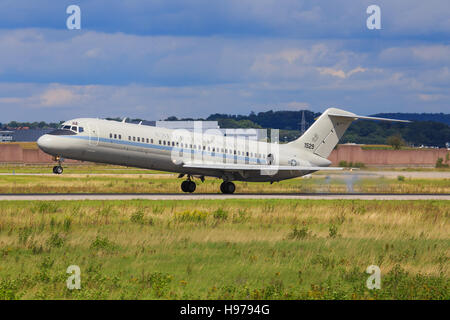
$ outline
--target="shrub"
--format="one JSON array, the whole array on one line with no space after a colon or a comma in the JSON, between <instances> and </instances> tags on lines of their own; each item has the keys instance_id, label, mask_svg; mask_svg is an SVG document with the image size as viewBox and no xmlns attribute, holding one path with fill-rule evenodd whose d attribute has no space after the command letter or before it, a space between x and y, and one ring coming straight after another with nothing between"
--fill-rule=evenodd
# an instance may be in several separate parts
<instances>
[{"instance_id":1,"label":"shrub","mask_svg":"<svg viewBox=\"0 0 450 320\"><path fill-rule=\"evenodd\" d=\"M47 241L48 246L53 247L61 248L64 244L64 238L60 237L58 233L55 233L51 235L51 236Z\"/></svg>"},{"instance_id":2,"label":"shrub","mask_svg":"<svg viewBox=\"0 0 450 320\"><path fill-rule=\"evenodd\" d=\"M335 238L339 236L338 231L338 227L336 225L332 224L331 226L330 224L329 231L329 237L331 238Z\"/></svg>"},{"instance_id":3,"label":"shrub","mask_svg":"<svg viewBox=\"0 0 450 320\"><path fill-rule=\"evenodd\" d=\"M226 220L228 217L228 212L224 210L221 208L220 208L213 212L213 217L218 220Z\"/></svg>"},{"instance_id":4,"label":"shrub","mask_svg":"<svg viewBox=\"0 0 450 320\"><path fill-rule=\"evenodd\" d=\"M347 161L340 161L339 163L339 167L347 167L348 166Z\"/></svg>"},{"instance_id":5,"label":"shrub","mask_svg":"<svg viewBox=\"0 0 450 320\"><path fill-rule=\"evenodd\" d=\"M398 177L397 175L397 180L400 181L405 181L405 177L401 175L399 175Z\"/></svg>"},{"instance_id":6,"label":"shrub","mask_svg":"<svg viewBox=\"0 0 450 320\"><path fill-rule=\"evenodd\" d=\"M100 237L97 235L96 239L93 241L90 247L91 249L102 250L111 251L115 249L116 247L116 245L105 237Z\"/></svg>"},{"instance_id":7,"label":"shrub","mask_svg":"<svg viewBox=\"0 0 450 320\"><path fill-rule=\"evenodd\" d=\"M210 213L203 211L195 210L193 211L186 211L175 213L175 219L179 221L186 222L201 222L205 221L209 214Z\"/></svg>"},{"instance_id":8,"label":"shrub","mask_svg":"<svg viewBox=\"0 0 450 320\"><path fill-rule=\"evenodd\" d=\"M137 211L132 214L130 219L131 221L132 222L140 224L144 224L144 213L141 211Z\"/></svg>"},{"instance_id":9,"label":"shrub","mask_svg":"<svg viewBox=\"0 0 450 320\"><path fill-rule=\"evenodd\" d=\"M312 236L311 232L309 231L307 226L305 226L297 230L297 226L296 228L295 226L291 233L289 233L288 237L289 239L298 240L304 239L309 237Z\"/></svg>"},{"instance_id":10,"label":"shrub","mask_svg":"<svg viewBox=\"0 0 450 320\"><path fill-rule=\"evenodd\" d=\"M438 168L448 168L449 166L450 165L443 162L443 158L438 158L436 162L436 163L435 167Z\"/></svg>"}]
</instances>

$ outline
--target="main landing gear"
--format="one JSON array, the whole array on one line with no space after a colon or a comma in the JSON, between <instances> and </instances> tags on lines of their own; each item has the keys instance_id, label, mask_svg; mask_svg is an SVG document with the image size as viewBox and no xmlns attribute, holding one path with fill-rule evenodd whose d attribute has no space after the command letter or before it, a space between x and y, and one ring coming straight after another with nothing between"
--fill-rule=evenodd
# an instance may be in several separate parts
<instances>
[{"instance_id":1,"label":"main landing gear","mask_svg":"<svg viewBox=\"0 0 450 320\"><path fill-rule=\"evenodd\" d=\"M187 175L187 180L183 181L181 184L181 190L184 192L189 193L193 193L196 189L196 184L195 182L191 180L191 175ZM233 182L229 181L225 181L220 185L220 189L223 194L232 194L235 192L236 188L235 184ZM180 174L178 178L182 178L186 174ZM202 182L204 181L204 177L202 175L200 178Z\"/></svg>"},{"instance_id":2,"label":"main landing gear","mask_svg":"<svg viewBox=\"0 0 450 320\"><path fill-rule=\"evenodd\" d=\"M188 193L186 192L192 193L194 192L196 188L196 183L194 182L189 179L187 180L186 180L181 183L181 187L182 191Z\"/></svg>"},{"instance_id":3,"label":"main landing gear","mask_svg":"<svg viewBox=\"0 0 450 320\"><path fill-rule=\"evenodd\" d=\"M222 193L227 194L232 194L234 193L236 188L234 183L229 181L225 181L220 185L220 189Z\"/></svg>"}]
</instances>

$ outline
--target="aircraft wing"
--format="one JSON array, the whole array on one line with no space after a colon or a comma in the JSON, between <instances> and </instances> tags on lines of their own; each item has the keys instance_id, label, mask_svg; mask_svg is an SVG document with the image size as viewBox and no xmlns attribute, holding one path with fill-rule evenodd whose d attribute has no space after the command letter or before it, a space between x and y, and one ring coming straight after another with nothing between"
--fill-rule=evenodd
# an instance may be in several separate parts
<instances>
[{"instance_id":1,"label":"aircraft wing","mask_svg":"<svg viewBox=\"0 0 450 320\"><path fill-rule=\"evenodd\" d=\"M190 168L205 169L209 169L229 171L243 171L241 170L250 171L305 171L317 171L321 170L330 171L337 171L342 170L345 168L337 167L329 167L307 166L288 166L266 165L256 165L234 164L218 164L214 163L210 164L206 163L206 164L200 163L202 164L189 163L191 164L184 164L183 167Z\"/></svg>"}]
</instances>

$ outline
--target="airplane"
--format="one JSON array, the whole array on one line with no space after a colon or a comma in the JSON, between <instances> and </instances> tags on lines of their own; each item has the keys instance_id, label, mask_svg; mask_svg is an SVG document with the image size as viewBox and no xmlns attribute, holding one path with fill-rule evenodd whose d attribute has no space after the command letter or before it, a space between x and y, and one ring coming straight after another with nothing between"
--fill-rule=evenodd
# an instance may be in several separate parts
<instances>
[{"instance_id":1,"label":"airplane","mask_svg":"<svg viewBox=\"0 0 450 320\"><path fill-rule=\"evenodd\" d=\"M232 194L237 190L233 181L266 182L271 183L302 176L321 170L335 171L345 168L332 167L328 157L353 120L361 119L402 122L411 122L406 120L390 119L357 115L351 112L335 108L328 108L316 120L303 135L294 141L285 144L271 143L226 136L222 134L169 129L125 122L126 118L121 122L110 120L87 118L82 118L66 121L57 129L40 137L37 142L40 149L46 153L52 155L58 163L53 169L54 174L63 174L62 162L64 158L179 173L179 178L188 177L180 184L183 192L192 193L197 188L193 178L199 178L203 182L206 176L222 179L220 191L225 194Z\"/></svg>"}]
</instances>

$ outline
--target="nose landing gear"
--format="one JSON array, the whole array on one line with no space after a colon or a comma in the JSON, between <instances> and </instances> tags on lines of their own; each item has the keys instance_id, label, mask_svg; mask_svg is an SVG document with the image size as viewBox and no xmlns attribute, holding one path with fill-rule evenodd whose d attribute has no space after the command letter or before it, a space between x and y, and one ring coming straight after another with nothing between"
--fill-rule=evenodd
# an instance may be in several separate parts
<instances>
[{"instance_id":1,"label":"nose landing gear","mask_svg":"<svg viewBox=\"0 0 450 320\"><path fill-rule=\"evenodd\" d=\"M54 166L53 169L53 173L56 174L61 174L63 173L63 169L62 166L58 165L59 166Z\"/></svg>"},{"instance_id":2,"label":"nose landing gear","mask_svg":"<svg viewBox=\"0 0 450 320\"><path fill-rule=\"evenodd\" d=\"M58 162L58 165L53 167L53 173L56 174L62 174L63 172L63 168L61 164L62 164L63 160L61 157L58 156L53 159Z\"/></svg>"},{"instance_id":3,"label":"nose landing gear","mask_svg":"<svg viewBox=\"0 0 450 320\"><path fill-rule=\"evenodd\" d=\"M225 181L220 185L220 189L222 193L227 194L232 194L234 193L236 188L234 183L229 181Z\"/></svg>"}]
</instances>

